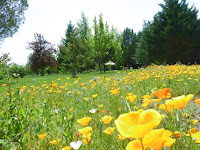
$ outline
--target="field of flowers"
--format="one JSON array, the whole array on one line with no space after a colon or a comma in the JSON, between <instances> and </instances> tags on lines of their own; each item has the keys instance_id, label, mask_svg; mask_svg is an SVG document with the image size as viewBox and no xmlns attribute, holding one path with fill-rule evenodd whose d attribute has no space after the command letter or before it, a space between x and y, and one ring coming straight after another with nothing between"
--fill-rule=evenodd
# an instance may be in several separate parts
<instances>
[{"instance_id":1,"label":"field of flowers","mask_svg":"<svg viewBox=\"0 0 200 150\"><path fill-rule=\"evenodd\" d=\"M200 65L189 66L181 65L174 65L172 66L152 66L135 70L127 70L122 73L118 72L112 77L107 77L103 75L95 76L90 80L82 82L81 78L77 78L73 83L69 77L59 77L50 82L44 81L38 86L33 85L29 86L25 85L13 88L9 82L1 85L3 93L0 93L0 149L21 149L25 150L33 149L40 150L55 149L68 150L72 149L101 150L125 150L145 150L149 149L158 150L162 149L179 150L196 150L200 149L200 133L199 128L200 122Z\"/></svg>"}]
</instances>

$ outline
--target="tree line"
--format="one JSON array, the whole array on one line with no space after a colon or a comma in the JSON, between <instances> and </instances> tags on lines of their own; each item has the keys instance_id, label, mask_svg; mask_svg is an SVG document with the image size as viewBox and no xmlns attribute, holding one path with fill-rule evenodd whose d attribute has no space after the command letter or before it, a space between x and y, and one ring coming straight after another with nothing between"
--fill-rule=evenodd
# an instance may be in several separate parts
<instances>
[{"instance_id":1,"label":"tree line","mask_svg":"<svg viewBox=\"0 0 200 150\"><path fill-rule=\"evenodd\" d=\"M124 67L129 68L131 67L136 68L143 65L158 64L174 64L178 62L185 64L193 64L200 63L200 20L198 17L198 11L195 6L189 7L188 3L184 0L163 0L163 3L158 5L163 9L156 13L152 21L144 21L143 30L137 33L136 34L132 28L125 28L122 33L119 33L116 28L108 26L108 23L103 20L103 15L96 16L93 21L93 26L90 28L88 19L82 11L81 17L77 24L75 25L70 21L65 32L65 36L61 41L57 49L52 44L45 40L41 34L35 34L35 41L29 43L28 48L34 50L32 54L29 58L29 65L32 71L37 72L41 71L43 75L46 70L51 71L53 68L63 73L70 72L74 78L78 72L81 72L93 70L99 70L100 72L104 72L110 68L105 64L112 61L115 65L111 69L123 69Z\"/></svg>"}]
</instances>

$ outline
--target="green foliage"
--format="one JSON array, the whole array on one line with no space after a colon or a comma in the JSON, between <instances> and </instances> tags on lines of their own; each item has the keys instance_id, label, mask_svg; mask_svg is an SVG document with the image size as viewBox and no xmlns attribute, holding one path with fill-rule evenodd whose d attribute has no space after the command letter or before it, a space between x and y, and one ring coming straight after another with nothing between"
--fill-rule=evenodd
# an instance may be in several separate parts
<instances>
[{"instance_id":1,"label":"green foliage","mask_svg":"<svg viewBox=\"0 0 200 150\"><path fill-rule=\"evenodd\" d=\"M4 78L3 77L8 73L8 67L10 66L9 61L10 63L11 59L9 55L9 53L4 53L4 55L3 53L1 57L0 55L0 80Z\"/></svg>"},{"instance_id":2,"label":"green foliage","mask_svg":"<svg viewBox=\"0 0 200 150\"><path fill-rule=\"evenodd\" d=\"M153 44L152 46L151 42L153 39L152 30L151 32L152 28L152 27L150 22L146 23L145 22L143 30L140 34L138 38L139 38L137 42L136 43L136 49L135 53L134 58L136 62L137 63L141 65L145 65L149 64L155 61L151 58L154 57L149 55L151 54L148 54L154 50Z\"/></svg>"},{"instance_id":3,"label":"green foliage","mask_svg":"<svg viewBox=\"0 0 200 150\"><path fill-rule=\"evenodd\" d=\"M112 27L110 31L109 26L106 21L105 25L104 26L103 17L101 13L99 16L99 21L98 23L96 18L95 16L94 23L94 48L96 60L98 64L100 72L104 71L105 73L106 69L105 63L109 61L110 60L115 61L117 65L116 68L119 68L122 64L121 65L122 53L123 53L121 50L121 38L114 27Z\"/></svg>"},{"instance_id":4,"label":"green foliage","mask_svg":"<svg viewBox=\"0 0 200 150\"><path fill-rule=\"evenodd\" d=\"M69 69L72 74L72 77L76 77L77 72L78 68L78 56L80 60L81 59L80 56L81 52L80 49L82 49L82 42L80 36L79 38L78 30L76 27L75 29L70 20L66 32L66 36L62 41L61 45L59 46L60 52L58 58L58 59L61 64L61 66L65 66L67 71Z\"/></svg>"},{"instance_id":5,"label":"green foliage","mask_svg":"<svg viewBox=\"0 0 200 150\"><path fill-rule=\"evenodd\" d=\"M122 66L121 59L122 59L121 42L122 38L113 26L110 31L108 24L103 22L102 13L99 17L99 21L98 24L95 17L94 21L94 36L88 23L88 18L82 12L81 18L78 22L76 27L69 21L65 35L59 47L58 61L60 64L59 68L61 72L82 72L96 69L96 63L98 64L100 72L107 70L105 63L111 60L117 64L114 68L118 69Z\"/></svg>"},{"instance_id":6,"label":"green foliage","mask_svg":"<svg viewBox=\"0 0 200 150\"><path fill-rule=\"evenodd\" d=\"M189 8L189 7L185 0L164 0L164 3L159 5L163 9L154 16L154 20L150 23L146 24L141 37L138 44L136 56L135 56L137 60L143 63L154 63L154 61L161 63L165 62L169 64L173 63L174 64L179 61L185 64L192 63L190 64L199 63L200 51L199 52L200 44L200 33L199 35L200 29L200 21L197 17L198 10L194 7ZM144 58L143 54L145 55L146 59Z\"/></svg>"},{"instance_id":7,"label":"green foliage","mask_svg":"<svg viewBox=\"0 0 200 150\"><path fill-rule=\"evenodd\" d=\"M103 68L103 63L106 63L102 61L105 56L105 51L106 43L105 36L104 25L102 15L103 14L99 15L99 23L97 23L97 20L95 16L94 21L94 46L95 54L99 68L99 71L102 72Z\"/></svg>"},{"instance_id":8,"label":"green foliage","mask_svg":"<svg viewBox=\"0 0 200 150\"><path fill-rule=\"evenodd\" d=\"M4 41L5 38L10 37L17 31L21 23L23 23L24 19L24 11L28 8L28 4L27 0L1 0L0 3L0 38L0 43Z\"/></svg>"},{"instance_id":9,"label":"green foliage","mask_svg":"<svg viewBox=\"0 0 200 150\"><path fill-rule=\"evenodd\" d=\"M79 49L80 53L81 56L78 59L78 66L81 66L79 70L79 72L85 71L89 71L94 65L93 61L94 53L92 45L93 43L92 44L93 37L91 29L89 26L88 19L82 11L81 15L81 19L78 21L77 26L77 31L81 41L82 45L81 49Z\"/></svg>"},{"instance_id":10,"label":"green foliage","mask_svg":"<svg viewBox=\"0 0 200 150\"><path fill-rule=\"evenodd\" d=\"M128 66L129 67L134 65L135 63L134 59L133 58L135 54L136 44L136 35L132 29L128 28L127 28L123 31L122 36L123 36L122 43L121 48L122 46L123 56L122 54L123 60L123 64L124 66Z\"/></svg>"},{"instance_id":11,"label":"green foliage","mask_svg":"<svg viewBox=\"0 0 200 150\"><path fill-rule=\"evenodd\" d=\"M14 64L11 65L11 67L9 67L9 72L11 75L15 74L19 74L19 75L21 78L25 76L25 74L26 76L28 72L26 67L22 65L19 65L14 63Z\"/></svg>"}]
</instances>

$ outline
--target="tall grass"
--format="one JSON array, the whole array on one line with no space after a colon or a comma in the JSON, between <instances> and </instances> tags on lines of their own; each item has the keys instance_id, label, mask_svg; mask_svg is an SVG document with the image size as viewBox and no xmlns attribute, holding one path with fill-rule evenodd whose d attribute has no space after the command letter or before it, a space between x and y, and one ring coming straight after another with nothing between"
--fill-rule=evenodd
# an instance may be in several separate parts
<instances>
[{"instance_id":1,"label":"tall grass","mask_svg":"<svg viewBox=\"0 0 200 150\"><path fill-rule=\"evenodd\" d=\"M106 149L110 150L121 149L125 149L128 143L132 139L118 140L118 131L116 130L110 135L103 132L107 127L115 127L114 121L120 115L131 111L135 111L141 109L154 109L166 116L157 128L164 128L174 133L178 130L181 134L181 138L177 138L175 135L171 136L177 140L169 149L199 149L199 145L194 141L188 132L188 130L195 127L198 129L200 123L193 124L194 119L199 120L199 106L193 100L199 98L200 92L200 66L196 65L192 66L177 65L175 66L153 66L130 71L113 71L100 74L96 72L84 74L80 74L77 78L72 78L68 75L57 74L48 76L38 77L29 76L19 79L19 84L13 79L0 81L5 87L1 86L0 90L1 94L0 101L0 107L1 111L0 120L0 144L6 149L61 149L74 141L83 140L84 136L80 135L78 130L84 128L77 120L86 117L92 118L88 125L93 129L91 132L91 142L87 144L82 144L80 149ZM159 108L159 105L164 104L166 99L161 100L158 103L154 101L148 105L144 105L144 95L152 95L152 99L157 99L157 97L151 93L164 88L170 88L170 92L173 97L190 94L194 94L193 98L183 110L175 109L171 112ZM104 124L100 119L106 115L114 117L108 125ZM137 96L136 100L132 103L127 100L128 92ZM43 140L37 136L44 133L47 135ZM57 144L52 144L52 141L60 139ZM91 109L96 109L95 113L91 113ZM116 89L116 93L110 91ZM97 94L97 97L92 96Z\"/></svg>"}]
</instances>

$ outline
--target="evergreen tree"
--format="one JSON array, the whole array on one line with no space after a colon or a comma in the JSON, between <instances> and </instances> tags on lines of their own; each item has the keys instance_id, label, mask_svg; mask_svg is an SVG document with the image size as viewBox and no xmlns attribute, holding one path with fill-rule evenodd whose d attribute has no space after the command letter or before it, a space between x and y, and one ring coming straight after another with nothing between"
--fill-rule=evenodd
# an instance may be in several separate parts
<instances>
[{"instance_id":1,"label":"evergreen tree","mask_svg":"<svg viewBox=\"0 0 200 150\"><path fill-rule=\"evenodd\" d=\"M122 54L123 60L123 62L124 66L128 66L129 67L135 64L134 58L136 46L136 35L133 31L132 29L127 28L123 31L122 35L123 37L122 44L121 48L122 46L123 56Z\"/></svg>"},{"instance_id":2,"label":"evergreen tree","mask_svg":"<svg viewBox=\"0 0 200 150\"><path fill-rule=\"evenodd\" d=\"M58 57L58 59L62 66L66 67L65 69L70 71L72 75L72 77L76 77L76 76L78 69L78 59L80 56L80 51L82 48L82 44L81 39L78 33L78 28L74 28L74 26L70 21L67 27L66 33L66 37L62 39L62 41L59 47L60 51Z\"/></svg>"},{"instance_id":3,"label":"evergreen tree","mask_svg":"<svg viewBox=\"0 0 200 150\"><path fill-rule=\"evenodd\" d=\"M65 38L63 38L60 45L59 46L58 61L60 64L59 69L63 72L70 71L70 62L68 54L65 52L67 52L66 48L68 43L71 42L72 44L72 39L74 28L74 26L70 20L67 26L67 29L65 33Z\"/></svg>"},{"instance_id":4,"label":"evergreen tree","mask_svg":"<svg viewBox=\"0 0 200 150\"><path fill-rule=\"evenodd\" d=\"M188 3L186 3L186 0L164 0L164 4L160 4L162 10L155 15L153 22L148 24L148 25L144 30L138 44L136 57L139 58L138 56L144 52L148 58L148 63L157 63L159 64L165 62L169 64L179 62L179 61L185 64L189 62L192 63L199 62L200 54L200 21L197 17L198 10L194 7L189 8Z\"/></svg>"}]
</instances>

